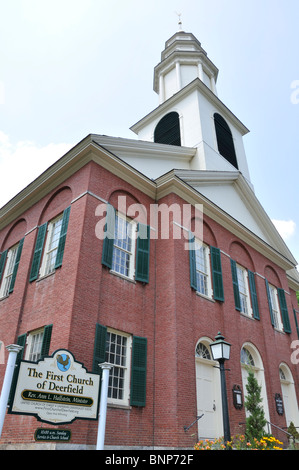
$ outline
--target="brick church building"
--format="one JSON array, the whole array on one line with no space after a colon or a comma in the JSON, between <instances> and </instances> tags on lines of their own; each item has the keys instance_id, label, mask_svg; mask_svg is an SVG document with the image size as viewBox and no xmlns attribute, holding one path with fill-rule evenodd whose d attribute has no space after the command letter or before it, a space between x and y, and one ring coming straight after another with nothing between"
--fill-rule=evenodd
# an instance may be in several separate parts
<instances>
[{"instance_id":1,"label":"brick church building","mask_svg":"<svg viewBox=\"0 0 299 470\"><path fill-rule=\"evenodd\" d=\"M0 387L3 380L7 355L2 349L9 344L23 345L19 360L37 361L61 348L67 349L90 371L99 372L99 363L107 361L113 365L110 374L105 445L107 449L192 448L198 438L216 438L223 435L222 411L219 370L212 358L210 346L219 330L231 345L231 356L227 364L226 377L231 434L244 432L247 366L251 366L262 389L263 405L270 432L286 442L284 431L292 420L299 427L298 400L299 371L293 346L299 338L299 310L296 295L299 285L297 263L256 197L250 175L242 138L250 131L217 96L218 70L193 34L179 31L166 42L160 62L154 69L154 91L159 95L159 106L130 128L139 138L127 139L92 134L87 136L3 207L0 211L0 333L3 360L0 364ZM34 437L37 428L56 428L29 416L7 413L0 442L0 449L40 448ZM70 442L45 444L46 448L95 449L97 434L97 421L78 420L60 427L72 430ZM236 391L241 392L241 401L235 401ZM190 429L185 429L202 415Z\"/></svg>"}]
</instances>

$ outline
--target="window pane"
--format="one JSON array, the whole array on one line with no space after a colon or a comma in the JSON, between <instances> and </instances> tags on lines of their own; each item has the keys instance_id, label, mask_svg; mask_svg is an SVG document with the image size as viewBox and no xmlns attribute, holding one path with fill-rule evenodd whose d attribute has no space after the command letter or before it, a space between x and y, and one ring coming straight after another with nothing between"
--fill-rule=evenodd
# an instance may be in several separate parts
<instances>
[{"instance_id":1,"label":"window pane","mask_svg":"<svg viewBox=\"0 0 299 470\"><path fill-rule=\"evenodd\" d=\"M117 272L124 275L129 276L130 264L130 254L120 250L121 249L115 248L114 249L113 254L112 265L112 269Z\"/></svg>"},{"instance_id":2,"label":"window pane","mask_svg":"<svg viewBox=\"0 0 299 470\"><path fill-rule=\"evenodd\" d=\"M41 352L43 337L43 332L38 332L40 333L34 334L32 335L30 344L29 361L35 361L39 360L41 356Z\"/></svg>"},{"instance_id":3,"label":"window pane","mask_svg":"<svg viewBox=\"0 0 299 470\"><path fill-rule=\"evenodd\" d=\"M243 268L237 266L237 272L239 291L241 308L241 312L247 314L248 314L247 292L245 273L244 269L241 269Z\"/></svg>"},{"instance_id":4,"label":"window pane","mask_svg":"<svg viewBox=\"0 0 299 470\"><path fill-rule=\"evenodd\" d=\"M211 357L210 352L208 348L203 343L199 343L196 348L196 357L204 358L205 359L209 359L210 361Z\"/></svg>"},{"instance_id":5,"label":"window pane","mask_svg":"<svg viewBox=\"0 0 299 470\"><path fill-rule=\"evenodd\" d=\"M244 364L251 366L254 366L255 364L253 358L251 354L246 348L242 348L241 353L241 363Z\"/></svg>"},{"instance_id":6,"label":"window pane","mask_svg":"<svg viewBox=\"0 0 299 470\"><path fill-rule=\"evenodd\" d=\"M48 236L50 237L47 246L47 252L46 254L47 258L45 271L45 275L50 273L54 271L55 267L55 263L56 259L58 246L59 242L62 223L62 217L59 218L59 219L53 222L50 226Z\"/></svg>"},{"instance_id":7,"label":"window pane","mask_svg":"<svg viewBox=\"0 0 299 470\"><path fill-rule=\"evenodd\" d=\"M196 243L196 267L197 287L197 291L205 295L208 295L208 274L206 256L206 247L203 246Z\"/></svg>"},{"instance_id":8,"label":"window pane","mask_svg":"<svg viewBox=\"0 0 299 470\"><path fill-rule=\"evenodd\" d=\"M9 290L12 278L13 271L15 263L17 252L18 246L15 247L9 250L7 257L7 265L5 269L2 288L1 291L1 296L4 297L8 295L9 294Z\"/></svg>"},{"instance_id":9,"label":"window pane","mask_svg":"<svg viewBox=\"0 0 299 470\"><path fill-rule=\"evenodd\" d=\"M110 372L109 378L108 393L108 397L121 400L124 398L125 376L126 372L126 368L127 338L124 336L116 334L111 332L107 332L106 353L106 361L114 365Z\"/></svg>"},{"instance_id":10,"label":"window pane","mask_svg":"<svg viewBox=\"0 0 299 470\"><path fill-rule=\"evenodd\" d=\"M130 278L130 269L132 260L133 240L133 224L121 217L117 216L115 224L115 233L113 254L112 263L112 270L113 270Z\"/></svg>"},{"instance_id":11,"label":"window pane","mask_svg":"<svg viewBox=\"0 0 299 470\"><path fill-rule=\"evenodd\" d=\"M274 327L278 329L279 329L279 311L277 299L276 288L270 286L270 295L272 307L273 317L274 323Z\"/></svg>"}]
</instances>

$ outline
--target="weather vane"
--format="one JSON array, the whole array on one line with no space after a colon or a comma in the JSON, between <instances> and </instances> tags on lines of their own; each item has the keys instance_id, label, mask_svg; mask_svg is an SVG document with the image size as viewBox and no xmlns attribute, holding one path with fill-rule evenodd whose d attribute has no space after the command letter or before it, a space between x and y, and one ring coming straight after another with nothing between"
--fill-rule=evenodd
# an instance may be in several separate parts
<instances>
[{"instance_id":1,"label":"weather vane","mask_svg":"<svg viewBox=\"0 0 299 470\"><path fill-rule=\"evenodd\" d=\"M179 19L178 23L179 27L180 32L182 29L182 22L181 18L182 14L180 13L175 12Z\"/></svg>"}]
</instances>

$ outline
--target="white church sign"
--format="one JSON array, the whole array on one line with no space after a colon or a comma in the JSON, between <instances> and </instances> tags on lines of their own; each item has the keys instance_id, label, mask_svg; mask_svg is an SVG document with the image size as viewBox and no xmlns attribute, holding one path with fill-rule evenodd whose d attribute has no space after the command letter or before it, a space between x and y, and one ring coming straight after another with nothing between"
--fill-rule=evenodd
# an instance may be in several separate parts
<instances>
[{"instance_id":1,"label":"white church sign","mask_svg":"<svg viewBox=\"0 0 299 470\"><path fill-rule=\"evenodd\" d=\"M53 424L64 424L69 423L77 419L85 419L98 420L100 375L88 372L81 362L76 362L74 356L67 350L62 349L55 352L51 357L47 357L37 362L21 361L19 368L19 373L14 396L9 412L16 414L27 414L36 416L41 421Z\"/></svg>"}]
</instances>

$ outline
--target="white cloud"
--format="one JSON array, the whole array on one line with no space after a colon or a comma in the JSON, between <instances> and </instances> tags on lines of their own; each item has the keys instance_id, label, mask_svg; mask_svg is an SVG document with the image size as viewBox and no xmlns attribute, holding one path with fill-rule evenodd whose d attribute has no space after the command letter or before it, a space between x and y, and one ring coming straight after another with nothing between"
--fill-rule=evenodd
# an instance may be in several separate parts
<instances>
[{"instance_id":1,"label":"white cloud","mask_svg":"<svg viewBox=\"0 0 299 470\"><path fill-rule=\"evenodd\" d=\"M52 143L42 147L33 142L27 141L22 141L15 144L11 142L8 135L0 131L0 172L1 176L0 197L0 208L36 178L58 159L64 155L72 146L71 144L63 143L56 144Z\"/></svg>"},{"instance_id":2,"label":"white cloud","mask_svg":"<svg viewBox=\"0 0 299 470\"><path fill-rule=\"evenodd\" d=\"M296 228L296 223L292 220L287 220L289 221L284 220L280 220L272 219L272 221L278 231L283 239L287 240L294 235Z\"/></svg>"}]
</instances>

